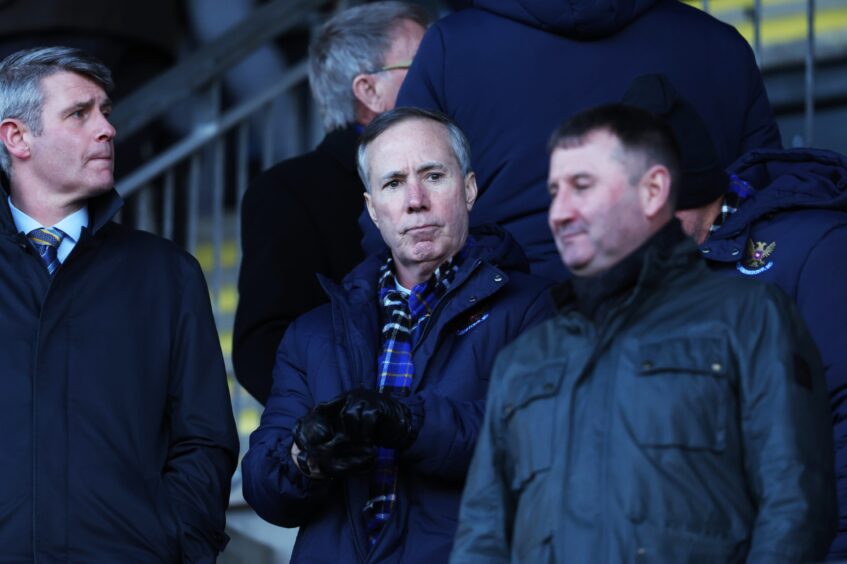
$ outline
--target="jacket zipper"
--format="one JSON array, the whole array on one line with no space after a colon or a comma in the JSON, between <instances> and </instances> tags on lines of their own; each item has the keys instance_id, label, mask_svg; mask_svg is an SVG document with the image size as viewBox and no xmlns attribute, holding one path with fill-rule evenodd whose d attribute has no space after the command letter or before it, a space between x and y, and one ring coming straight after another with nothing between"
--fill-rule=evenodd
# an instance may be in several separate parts
<instances>
[{"instance_id":1,"label":"jacket zipper","mask_svg":"<svg viewBox=\"0 0 847 564\"><path fill-rule=\"evenodd\" d=\"M53 283L53 277L48 274L49 278L48 287L43 299L41 299L36 334L36 345L34 357L32 376L32 470L32 539L33 563L35 564L39 561L38 554L37 531L38 531L37 502L38 434L37 422L38 405L37 394L40 351L41 347L41 332L43 320L44 307L48 300ZM20 247L25 250L30 249L29 255L39 262L39 267L44 269L43 261L31 252L35 248L21 240ZM55 275L61 267L61 263L56 271Z\"/></svg>"}]
</instances>

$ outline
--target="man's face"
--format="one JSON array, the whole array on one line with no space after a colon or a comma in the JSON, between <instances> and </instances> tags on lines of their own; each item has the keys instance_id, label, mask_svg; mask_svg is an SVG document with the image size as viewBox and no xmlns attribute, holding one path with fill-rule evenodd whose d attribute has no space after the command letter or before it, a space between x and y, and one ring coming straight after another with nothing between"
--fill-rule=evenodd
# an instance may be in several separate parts
<instances>
[{"instance_id":1,"label":"man's face","mask_svg":"<svg viewBox=\"0 0 847 564\"><path fill-rule=\"evenodd\" d=\"M468 229L468 213L474 202L477 190L473 172L464 177L449 144L447 129L439 123L422 119L412 119L395 125L376 138L367 148L369 191L365 196L369 213L391 251L401 284L417 283L422 280L404 280L405 273L422 267L434 269L461 249L466 241Z\"/></svg>"},{"instance_id":2,"label":"man's face","mask_svg":"<svg viewBox=\"0 0 847 564\"><path fill-rule=\"evenodd\" d=\"M40 85L44 100L42 111L42 132L38 136L27 130L26 137L31 156L20 164L28 168L29 178L45 187L51 193L68 195L76 199L86 199L107 190L113 186L114 144L115 130L107 119L111 109L111 102L103 89L91 80L72 72L61 72L43 78Z\"/></svg>"},{"instance_id":3,"label":"man's face","mask_svg":"<svg viewBox=\"0 0 847 564\"><path fill-rule=\"evenodd\" d=\"M425 31L423 27L410 20L402 20L395 28L392 33L392 41L384 60L384 67L393 67L397 65L404 65L411 62L416 53ZM407 68L395 68L379 73L377 77L378 83L383 95L381 99L384 105L380 111L384 112L394 108L399 91L407 74Z\"/></svg>"},{"instance_id":4,"label":"man's face","mask_svg":"<svg viewBox=\"0 0 847 564\"><path fill-rule=\"evenodd\" d=\"M631 160L624 156L623 149L615 136L603 129L588 134L581 146L555 149L551 156L548 184L552 199L549 214L549 225L563 262L576 276L592 276L607 270L640 246L650 236L650 226L644 214L639 196L640 186L630 185L630 174L637 171L627 170L626 163Z\"/></svg>"}]
</instances>

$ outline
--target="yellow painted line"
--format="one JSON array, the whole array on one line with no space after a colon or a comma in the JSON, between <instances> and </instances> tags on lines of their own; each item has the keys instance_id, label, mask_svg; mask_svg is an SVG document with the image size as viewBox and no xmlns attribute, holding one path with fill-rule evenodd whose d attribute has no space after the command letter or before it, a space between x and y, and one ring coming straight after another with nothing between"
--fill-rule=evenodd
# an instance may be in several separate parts
<instances>
[{"instance_id":1,"label":"yellow painted line","mask_svg":"<svg viewBox=\"0 0 847 564\"><path fill-rule=\"evenodd\" d=\"M238 417L237 426L240 434L248 434L255 430L259 425L260 419L260 415L257 409L253 408L242 408Z\"/></svg>"},{"instance_id":2,"label":"yellow painted line","mask_svg":"<svg viewBox=\"0 0 847 564\"><path fill-rule=\"evenodd\" d=\"M232 353L232 331L219 331L219 338L221 347L224 357L229 357Z\"/></svg>"},{"instance_id":3,"label":"yellow painted line","mask_svg":"<svg viewBox=\"0 0 847 564\"><path fill-rule=\"evenodd\" d=\"M771 19L764 21L761 30L762 44L784 43L806 39L807 35L806 17L804 13L792 16ZM847 27L847 8L835 9L815 12L815 34L818 36L837 31L845 31ZM748 42L752 42L753 34L753 28L752 23L744 23L736 26L738 30Z\"/></svg>"},{"instance_id":4,"label":"yellow painted line","mask_svg":"<svg viewBox=\"0 0 847 564\"><path fill-rule=\"evenodd\" d=\"M709 0L708 5L710 14L718 17L723 13L741 10L752 10L755 4L754 0ZM762 0L762 8L797 3L797 0ZM702 10L702 0L685 0L684 3Z\"/></svg>"},{"instance_id":5,"label":"yellow painted line","mask_svg":"<svg viewBox=\"0 0 847 564\"><path fill-rule=\"evenodd\" d=\"M197 246L194 254L204 271L209 273L214 267L214 246L210 243L202 243ZM232 268L236 266L238 253L236 244L234 240L228 240L223 242L221 249L221 266L224 268Z\"/></svg>"},{"instance_id":6,"label":"yellow painted line","mask_svg":"<svg viewBox=\"0 0 847 564\"><path fill-rule=\"evenodd\" d=\"M228 285L224 285L219 294L217 304L219 313L234 313L238 302L238 293L235 285L230 284Z\"/></svg>"}]
</instances>

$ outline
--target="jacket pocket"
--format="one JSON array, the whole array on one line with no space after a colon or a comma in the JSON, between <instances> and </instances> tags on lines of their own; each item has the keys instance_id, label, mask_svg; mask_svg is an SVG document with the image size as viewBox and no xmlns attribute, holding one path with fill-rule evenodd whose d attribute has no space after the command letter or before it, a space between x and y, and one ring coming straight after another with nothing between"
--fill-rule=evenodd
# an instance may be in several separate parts
<instances>
[{"instance_id":1,"label":"jacket pocket","mask_svg":"<svg viewBox=\"0 0 847 564\"><path fill-rule=\"evenodd\" d=\"M553 436L557 407L557 397L565 371L564 365L560 361L541 366L533 372L512 380L507 399L503 405L501 414L507 430L508 451L511 455L511 467L513 471L511 486L514 491L521 491L539 474L550 469L553 453Z\"/></svg>"},{"instance_id":2,"label":"jacket pocket","mask_svg":"<svg viewBox=\"0 0 847 564\"><path fill-rule=\"evenodd\" d=\"M650 562L674 564L688 564L739 563L743 562L749 549L749 542L744 533L722 535L716 534L699 534L688 531L659 527L644 523L635 527L636 544L637 546L635 562Z\"/></svg>"},{"instance_id":3,"label":"jacket pocket","mask_svg":"<svg viewBox=\"0 0 847 564\"><path fill-rule=\"evenodd\" d=\"M516 544L512 560L514 562L530 564L555 564L556 560L553 546L553 535L551 531L547 531L542 535L534 536L528 539L516 539Z\"/></svg>"},{"instance_id":4,"label":"jacket pocket","mask_svg":"<svg viewBox=\"0 0 847 564\"><path fill-rule=\"evenodd\" d=\"M642 342L638 349L634 376L624 375L619 400L624 420L635 441L644 447L676 447L694 449L706 449L718 452L725 450L728 412L734 402L729 381L728 346L724 339L717 337L680 337L660 341Z\"/></svg>"},{"instance_id":5,"label":"jacket pocket","mask_svg":"<svg viewBox=\"0 0 847 564\"><path fill-rule=\"evenodd\" d=\"M179 562L182 558L181 538L182 534L178 519L171 505L165 484L162 481L160 473L146 479L146 484L162 530L167 543L168 550L174 562Z\"/></svg>"}]
</instances>

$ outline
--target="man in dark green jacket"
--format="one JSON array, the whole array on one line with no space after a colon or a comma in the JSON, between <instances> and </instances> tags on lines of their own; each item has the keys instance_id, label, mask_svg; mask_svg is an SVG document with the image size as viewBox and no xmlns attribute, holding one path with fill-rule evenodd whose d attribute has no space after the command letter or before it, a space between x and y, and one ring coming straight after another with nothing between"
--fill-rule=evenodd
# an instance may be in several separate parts
<instances>
[{"instance_id":1,"label":"man in dark green jacket","mask_svg":"<svg viewBox=\"0 0 847 564\"><path fill-rule=\"evenodd\" d=\"M562 259L576 277L557 290L560 315L526 333L500 355L494 367L485 418L464 494L452 562L803 562L824 556L835 529L835 491L829 409L819 356L795 307L778 289L754 281L730 279L710 273L673 216L673 179L678 169L678 150L667 128L642 110L616 105L597 108L575 116L558 130L551 142L549 223Z\"/></svg>"}]
</instances>

